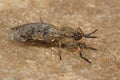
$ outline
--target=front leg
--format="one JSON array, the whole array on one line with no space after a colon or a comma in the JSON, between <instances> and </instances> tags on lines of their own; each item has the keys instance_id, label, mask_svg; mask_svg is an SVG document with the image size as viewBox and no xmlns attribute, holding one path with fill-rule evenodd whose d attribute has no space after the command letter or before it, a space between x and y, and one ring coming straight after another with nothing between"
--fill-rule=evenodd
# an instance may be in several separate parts
<instances>
[{"instance_id":1,"label":"front leg","mask_svg":"<svg viewBox=\"0 0 120 80\"><path fill-rule=\"evenodd\" d=\"M86 61L90 63L91 63L91 61L87 59L87 58L82 55L82 50L81 52L82 49L78 46L80 57Z\"/></svg>"},{"instance_id":2,"label":"front leg","mask_svg":"<svg viewBox=\"0 0 120 80\"><path fill-rule=\"evenodd\" d=\"M74 52L72 51L77 51L77 49L79 53L81 58L90 63L91 63L91 61L87 59L87 58L82 55L83 49L89 49L96 50L98 49L88 46L86 46L85 43L81 42L69 42L65 43L63 47L67 49L69 49L67 50Z\"/></svg>"},{"instance_id":3,"label":"front leg","mask_svg":"<svg viewBox=\"0 0 120 80\"><path fill-rule=\"evenodd\" d=\"M90 46L88 46L84 43L78 43L79 47L78 49L81 50L86 49L97 50L97 49ZM80 52L82 51L79 51L80 57L87 61L87 62L91 63L92 62L87 59L88 58L83 57L82 53Z\"/></svg>"},{"instance_id":4,"label":"front leg","mask_svg":"<svg viewBox=\"0 0 120 80\"><path fill-rule=\"evenodd\" d=\"M78 43L79 47L82 49L86 49L97 50L97 49L90 46L88 46L84 43Z\"/></svg>"}]
</instances>

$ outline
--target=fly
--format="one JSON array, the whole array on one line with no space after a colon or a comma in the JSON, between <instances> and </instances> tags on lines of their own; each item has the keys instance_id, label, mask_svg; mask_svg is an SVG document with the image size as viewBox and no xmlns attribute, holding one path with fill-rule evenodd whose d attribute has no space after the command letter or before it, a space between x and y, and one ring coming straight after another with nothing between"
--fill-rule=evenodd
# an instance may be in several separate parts
<instances>
[{"instance_id":1,"label":"fly","mask_svg":"<svg viewBox=\"0 0 120 80\"><path fill-rule=\"evenodd\" d=\"M91 49L96 50L95 48L89 47L86 46L84 42L84 44L81 42L80 41L83 37L86 38L97 38L96 36L92 36L92 34L93 34L98 30L95 30L92 32L88 34L85 34L82 30L82 29L78 27L77 29L73 29L68 27L64 27L58 28L55 26L51 24L47 23L46 23L41 20L41 22L39 23L32 23L26 24L16 27L12 28L12 33L10 35L10 39L14 41L18 41L23 42L33 41L37 40L46 42L47 44L47 42L55 44L53 43L57 42L60 49L61 47L62 49L63 44L64 46L64 47L68 48L69 47L73 48L74 47L79 47L77 48L79 51L80 57L90 63L91 63L87 58L83 57L82 53L81 52L82 49L87 49L87 48ZM61 51L59 54L60 59L62 59L61 55Z\"/></svg>"}]
</instances>

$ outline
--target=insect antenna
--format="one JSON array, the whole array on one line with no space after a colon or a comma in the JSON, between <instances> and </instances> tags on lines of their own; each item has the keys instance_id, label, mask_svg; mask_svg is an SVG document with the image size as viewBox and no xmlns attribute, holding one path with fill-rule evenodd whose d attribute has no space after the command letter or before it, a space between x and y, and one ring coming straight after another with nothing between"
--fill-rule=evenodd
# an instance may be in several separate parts
<instances>
[{"instance_id":1,"label":"insect antenna","mask_svg":"<svg viewBox=\"0 0 120 80\"><path fill-rule=\"evenodd\" d=\"M95 36L90 36L99 30L94 30L94 31L88 34L86 34L82 35L86 38L98 38Z\"/></svg>"}]
</instances>

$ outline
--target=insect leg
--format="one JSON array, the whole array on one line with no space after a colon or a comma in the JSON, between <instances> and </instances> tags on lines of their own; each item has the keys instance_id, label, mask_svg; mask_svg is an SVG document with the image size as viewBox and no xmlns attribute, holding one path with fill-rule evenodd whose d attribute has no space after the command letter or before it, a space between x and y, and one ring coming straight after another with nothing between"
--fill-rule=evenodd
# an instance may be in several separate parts
<instances>
[{"instance_id":1,"label":"insect leg","mask_svg":"<svg viewBox=\"0 0 120 80\"><path fill-rule=\"evenodd\" d=\"M81 52L79 53L80 55L80 57L90 63L92 62L90 61L85 57L83 56Z\"/></svg>"},{"instance_id":2,"label":"insect leg","mask_svg":"<svg viewBox=\"0 0 120 80\"><path fill-rule=\"evenodd\" d=\"M92 62L90 61L85 57L82 55L81 50L84 48L81 49L80 45L78 48L79 50L80 57L86 61L90 63Z\"/></svg>"},{"instance_id":3,"label":"insect leg","mask_svg":"<svg viewBox=\"0 0 120 80\"><path fill-rule=\"evenodd\" d=\"M40 23L44 23L44 22L40 16Z\"/></svg>"},{"instance_id":4,"label":"insect leg","mask_svg":"<svg viewBox=\"0 0 120 80\"><path fill-rule=\"evenodd\" d=\"M86 49L96 50L98 49L88 46L86 46Z\"/></svg>"},{"instance_id":5,"label":"insect leg","mask_svg":"<svg viewBox=\"0 0 120 80\"><path fill-rule=\"evenodd\" d=\"M59 41L59 56L60 60L62 60L61 53L61 49L60 51L61 47L61 41Z\"/></svg>"},{"instance_id":6,"label":"insect leg","mask_svg":"<svg viewBox=\"0 0 120 80\"><path fill-rule=\"evenodd\" d=\"M97 50L97 49L86 45L85 43L79 43L79 47L83 49L86 49Z\"/></svg>"}]
</instances>

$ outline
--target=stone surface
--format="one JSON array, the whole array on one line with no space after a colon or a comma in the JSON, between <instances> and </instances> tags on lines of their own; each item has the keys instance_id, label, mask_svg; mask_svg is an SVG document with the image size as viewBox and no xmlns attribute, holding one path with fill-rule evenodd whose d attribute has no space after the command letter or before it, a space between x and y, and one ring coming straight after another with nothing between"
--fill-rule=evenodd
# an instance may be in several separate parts
<instances>
[{"instance_id":1,"label":"stone surface","mask_svg":"<svg viewBox=\"0 0 120 80\"><path fill-rule=\"evenodd\" d=\"M119 80L120 78L120 1L118 0L0 0L0 80ZM63 56L63 60L59 60L59 58L57 54L58 52L58 47L44 47L40 45L28 45L21 43L10 41L8 36L10 32L10 28L21 25L27 23L35 22L39 22L40 20L40 16L46 22L56 25L58 27L63 26L67 26L75 28L80 27L86 32L84 33L88 33L96 29L100 30L95 34L100 38L94 39L85 39L86 44L96 47L99 50L95 51L87 50L84 51L84 55L92 61L92 65L86 62L77 55L77 53L73 54L63 49L61 51ZM64 53L70 53L65 56Z\"/></svg>"}]
</instances>

